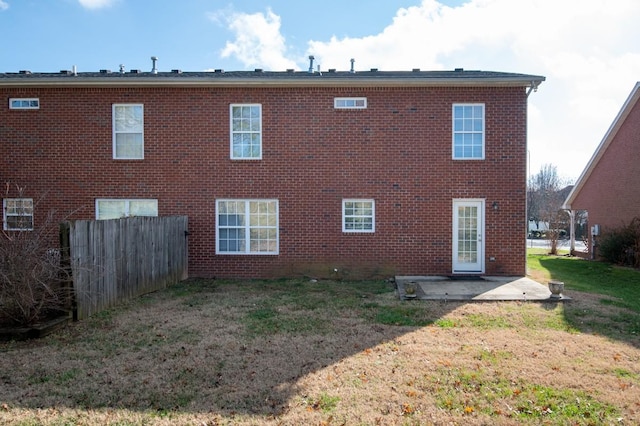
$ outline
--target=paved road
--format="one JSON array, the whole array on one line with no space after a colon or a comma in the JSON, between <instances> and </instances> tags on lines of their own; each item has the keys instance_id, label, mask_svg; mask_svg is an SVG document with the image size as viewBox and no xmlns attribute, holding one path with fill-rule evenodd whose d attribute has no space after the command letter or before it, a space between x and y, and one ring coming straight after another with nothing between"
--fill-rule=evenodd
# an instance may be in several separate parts
<instances>
[{"instance_id":1,"label":"paved road","mask_svg":"<svg viewBox=\"0 0 640 426\"><path fill-rule=\"evenodd\" d=\"M550 241L543 239L527 239L527 247L546 248L550 248ZM559 240L558 244L558 248L568 250L570 241L568 239L564 240ZM581 251L586 252L585 244L581 241L575 240L575 247L576 251Z\"/></svg>"}]
</instances>

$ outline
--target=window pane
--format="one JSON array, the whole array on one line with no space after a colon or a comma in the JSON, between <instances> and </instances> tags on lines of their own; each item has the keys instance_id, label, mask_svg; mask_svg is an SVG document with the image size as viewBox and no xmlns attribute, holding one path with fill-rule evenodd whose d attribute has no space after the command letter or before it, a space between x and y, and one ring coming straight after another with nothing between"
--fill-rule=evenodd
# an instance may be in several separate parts
<instances>
[{"instance_id":1,"label":"window pane","mask_svg":"<svg viewBox=\"0 0 640 426\"><path fill-rule=\"evenodd\" d=\"M454 105L453 110L453 154L454 158L476 158L478 159L483 158L484 130L484 120L483 115L484 109L484 105Z\"/></svg>"},{"instance_id":2,"label":"window pane","mask_svg":"<svg viewBox=\"0 0 640 426\"><path fill-rule=\"evenodd\" d=\"M360 232L373 232L374 228L374 202L366 200L349 201L345 200L343 203L343 231Z\"/></svg>"},{"instance_id":3,"label":"window pane","mask_svg":"<svg viewBox=\"0 0 640 426\"><path fill-rule=\"evenodd\" d=\"M142 106L138 105L123 105L121 106L115 106L115 130L118 132L122 131L125 132L142 132L143 128L143 114Z\"/></svg>"},{"instance_id":4,"label":"window pane","mask_svg":"<svg viewBox=\"0 0 640 426\"><path fill-rule=\"evenodd\" d=\"M124 217L126 214L126 204L124 200L103 200L98 201L97 212L97 219L103 220L104 219L114 219Z\"/></svg>"},{"instance_id":5,"label":"window pane","mask_svg":"<svg viewBox=\"0 0 640 426\"><path fill-rule=\"evenodd\" d=\"M8 230L29 230L33 228L33 216L6 216L6 226Z\"/></svg>"},{"instance_id":6,"label":"window pane","mask_svg":"<svg viewBox=\"0 0 640 426\"><path fill-rule=\"evenodd\" d=\"M351 108L362 109L366 108L366 98L334 98L334 107L339 109L344 108Z\"/></svg>"},{"instance_id":7,"label":"window pane","mask_svg":"<svg viewBox=\"0 0 640 426\"><path fill-rule=\"evenodd\" d=\"M242 253L246 254L257 253L278 253L277 201L241 201L218 201L218 223L217 236L219 253Z\"/></svg>"},{"instance_id":8,"label":"window pane","mask_svg":"<svg viewBox=\"0 0 640 426\"><path fill-rule=\"evenodd\" d=\"M231 154L232 158L261 158L261 106L257 105L237 105L231 107Z\"/></svg>"},{"instance_id":9,"label":"window pane","mask_svg":"<svg viewBox=\"0 0 640 426\"><path fill-rule=\"evenodd\" d=\"M142 158L142 134L137 134L121 133L116 135L116 158Z\"/></svg>"},{"instance_id":10,"label":"window pane","mask_svg":"<svg viewBox=\"0 0 640 426\"><path fill-rule=\"evenodd\" d=\"M132 216L158 216L158 207L157 200L133 200L130 202L129 215Z\"/></svg>"}]
</instances>

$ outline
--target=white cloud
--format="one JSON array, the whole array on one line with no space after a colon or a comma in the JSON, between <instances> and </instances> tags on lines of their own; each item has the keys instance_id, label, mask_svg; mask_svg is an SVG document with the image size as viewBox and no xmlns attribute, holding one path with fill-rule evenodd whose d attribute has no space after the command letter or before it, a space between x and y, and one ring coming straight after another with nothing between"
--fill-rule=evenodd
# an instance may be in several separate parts
<instances>
[{"instance_id":1,"label":"white cloud","mask_svg":"<svg viewBox=\"0 0 640 426\"><path fill-rule=\"evenodd\" d=\"M118 0L78 0L78 1L82 7L89 9L98 9L111 6Z\"/></svg>"},{"instance_id":2,"label":"white cloud","mask_svg":"<svg viewBox=\"0 0 640 426\"><path fill-rule=\"evenodd\" d=\"M268 9L265 14L261 13L248 14L242 13L224 13L210 14L211 19L217 21L223 20L231 31L235 34L235 41L227 42L221 53L222 58L232 56L239 60L247 67L257 67L275 70L282 70L290 68L297 68L295 61L286 57L287 51L285 39L280 32L281 18Z\"/></svg>"},{"instance_id":3,"label":"white cloud","mask_svg":"<svg viewBox=\"0 0 640 426\"><path fill-rule=\"evenodd\" d=\"M3 11L8 9L9 8L9 4L6 2L2 0L0 0L0 11Z\"/></svg>"},{"instance_id":4,"label":"white cloud","mask_svg":"<svg viewBox=\"0 0 640 426\"><path fill-rule=\"evenodd\" d=\"M280 17L269 10L266 14L234 14L229 21L229 27L235 34L235 41L227 43L222 55L235 57L247 65L257 65L279 70L306 67L306 55L313 54L323 68L349 69L351 57L356 60L355 69L408 70L416 67L425 70L462 68L524 73L547 76L547 80L529 99L529 145L532 171L536 172L545 163L557 164L559 173L575 178L579 175L640 76L640 26L636 24L640 16L640 3L636 0L619 0L613 3L593 0L471 0L457 7L446 6L435 0L423 0L420 5L398 10L391 24L378 33L359 38L332 37L328 40L310 40L305 56L292 57L280 32ZM291 65L296 59L303 67Z\"/></svg>"}]
</instances>

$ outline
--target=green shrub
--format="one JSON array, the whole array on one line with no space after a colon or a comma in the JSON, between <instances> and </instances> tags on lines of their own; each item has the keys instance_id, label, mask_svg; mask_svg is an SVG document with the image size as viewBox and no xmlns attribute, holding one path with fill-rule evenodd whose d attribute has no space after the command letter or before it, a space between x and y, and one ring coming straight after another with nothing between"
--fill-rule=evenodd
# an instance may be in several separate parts
<instances>
[{"instance_id":1,"label":"green shrub","mask_svg":"<svg viewBox=\"0 0 640 426\"><path fill-rule=\"evenodd\" d=\"M640 267L640 217L636 217L627 225L619 227L603 233L598 242L599 255L608 262L627 266Z\"/></svg>"}]
</instances>

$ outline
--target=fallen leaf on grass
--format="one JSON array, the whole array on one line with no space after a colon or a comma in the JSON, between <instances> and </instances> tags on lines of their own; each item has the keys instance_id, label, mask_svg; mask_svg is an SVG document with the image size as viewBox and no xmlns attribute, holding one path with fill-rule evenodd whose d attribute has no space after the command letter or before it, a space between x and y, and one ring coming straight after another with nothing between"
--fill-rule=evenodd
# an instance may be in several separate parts
<instances>
[{"instance_id":1,"label":"fallen leaf on grass","mask_svg":"<svg viewBox=\"0 0 640 426\"><path fill-rule=\"evenodd\" d=\"M405 416L413 414L415 411L415 409L411 404L407 403L403 403L402 406L402 414Z\"/></svg>"}]
</instances>

